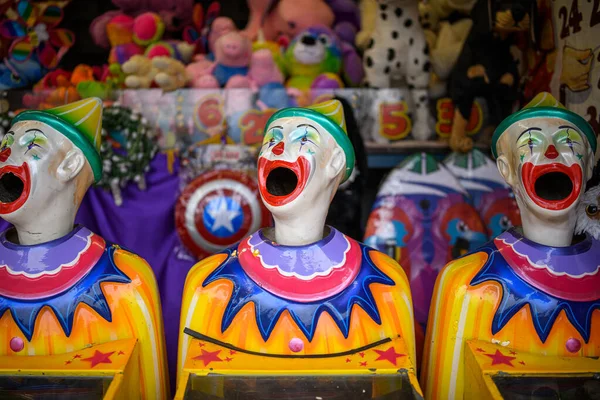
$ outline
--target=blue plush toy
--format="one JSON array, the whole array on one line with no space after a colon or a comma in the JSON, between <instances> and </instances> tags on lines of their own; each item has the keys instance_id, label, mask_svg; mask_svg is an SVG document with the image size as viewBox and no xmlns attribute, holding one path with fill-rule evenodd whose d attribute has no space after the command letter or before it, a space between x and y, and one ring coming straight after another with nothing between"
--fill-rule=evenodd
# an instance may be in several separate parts
<instances>
[{"instance_id":1,"label":"blue plush toy","mask_svg":"<svg viewBox=\"0 0 600 400\"><path fill-rule=\"evenodd\" d=\"M38 61L36 56L32 54L30 58L22 62L16 62L7 56L0 64L0 90L18 89L31 86L39 81L48 71L46 68L42 67Z\"/></svg>"}]
</instances>

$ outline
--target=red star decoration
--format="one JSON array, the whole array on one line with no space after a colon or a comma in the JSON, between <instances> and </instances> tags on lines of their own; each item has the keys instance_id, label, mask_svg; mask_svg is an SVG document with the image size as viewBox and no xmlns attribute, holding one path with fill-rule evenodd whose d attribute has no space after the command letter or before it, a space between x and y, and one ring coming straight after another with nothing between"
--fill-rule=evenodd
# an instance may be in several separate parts
<instances>
[{"instance_id":1,"label":"red star decoration","mask_svg":"<svg viewBox=\"0 0 600 400\"><path fill-rule=\"evenodd\" d=\"M77 354L74 356L74 359L78 359L82 357L81 355Z\"/></svg>"},{"instance_id":2,"label":"red star decoration","mask_svg":"<svg viewBox=\"0 0 600 400\"><path fill-rule=\"evenodd\" d=\"M485 352L485 350L481 348L477 348L476 351L479 352Z\"/></svg>"},{"instance_id":3,"label":"red star decoration","mask_svg":"<svg viewBox=\"0 0 600 400\"><path fill-rule=\"evenodd\" d=\"M66 365L70 364L73 362L69 360L70 361L66 361L65 364Z\"/></svg>"},{"instance_id":4,"label":"red star decoration","mask_svg":"<svg viewBox=\"0 0 600 400\"><path fill-rule=\"evenodd\" d=\"M351 361L351 359L347 358L346 361L346 363L350 363Z\"/></svg>"},{"instance_id":5,"label":"red star decoration","mask_svg":"<svg viewBox=\"0 0 600 400\"><path fill-rule=\"evenodd\" d=\"M229 354L230 352L230 355L235 355L237 352L233 350L230 350Z\"/></svg>"},{"instance_id":6,"label":"red star decoration","mask_svg":"<svg viewBox=\"0 0 600 400\"><path fill-rule=\"evenodd\" d=\"M364 352L360 352L359 355L361 358L364 358L365 354Z\"/></svg>"},{"instance_id":7,"label":"red star decoration","mask_svg":"<svg viewBox=\"0 0 600 400\"><path fill-rule=\"evenodd\" d=\"M518 354L514 351L513 351L508 352L512 355L515 355Z\"/></svg>"},{"instance_id":8,"label":"red star decoration","mask_svg":"<svg viewBox=\"0 0 600 400\"><path fill-rule=\"evenodd\" d=\"M229 362L233 360L233 358L227 357L225 359L226 362Z\"/></svg>"},{"instance_id":9,"label":"red star decoration","mask_svg":"<svg viewBox=\"0 0 600 400\"><path fill-rule=\"evenodd\" d=\"M520 364L525 365L525 362L521 361L519 361Z\"/></svg>"},{"instance_id":10,"label":"red star decoration","mask_svg":"<svg viewBox=\"0 0 600 400\"><path fill-rule=\"evenodd\" d=\"M386 360L393 364L395 367L397 364L397 358L405 356L405 354L402 354L396 353L394 348L393 346L384 351L378 350L373 350L378 354L378 358L374 361Z\"/></svg>"},{"instance_id":11,"label":"red star decoration","mask_svg":"<svg viewBox=\"0 0 600 400\"><path fill-rule=\"evenodd\" d=\"M504 364L513 367L512 360L516 359L516 357L512 357L504 355L498 350L496 350L495 354L485 354L485 356L491 357L492 361L492 367L493 365Z\"/></svg>"},{"instance_id":12,"label":"red star decoration","mask_svg":"<svg viewBox=\"0 0 600 400\"><path fill-rule=\"evenodd\" d=\"M83 361L87 361L91 362L90 368L92 368L101 363L111 364L113 362L110 360L110 356L115 352L103 353L97 350L95 350L95 352L93 356L88 358L82 359L80 360Z\"/></svg>"},{"instance_id":13,"label":"red star decoration","mask_svg":"<svg viewBox=\"0 0 600 400\"><path fill-rule=\"evenodd\" d=\"M204 350L201 350L202 354L198 356L193 358L195 360L202 360L204 364L204 366L208 366L211 362L216 362L223 361L222 359L218 357L218 354L222 351L220 350L214 351L212 352Z\"/></svg>"},{"instance_id":14,"label":"red star decoration","mask_svg":"<svg viewBox=\"0 0 600 400\"><path fill-rule=\"evenodd\" d=\"M123 355L126 354L122 351L119 351L118 354L119 355Z\"/></svg>"},{"instance_id":15,"label":"red star decoration","mask_svg":"<svg viewBox=\"0 0 600 400\"><path fill-rule=\"evenodd\" d=\"M199 342L199 347L201 348L205 346L205 343L201 342Z\"/></svg>"},{"instance_id":16,"label":"red star decoration","mask_svg":"<svg viewBox=\"0 0 600 400\"><path fill-rule=\"evenodd\" d=\"M367 366L367 362L359 362L360 366L365 367Z\"/></svg>"}]
</instances>

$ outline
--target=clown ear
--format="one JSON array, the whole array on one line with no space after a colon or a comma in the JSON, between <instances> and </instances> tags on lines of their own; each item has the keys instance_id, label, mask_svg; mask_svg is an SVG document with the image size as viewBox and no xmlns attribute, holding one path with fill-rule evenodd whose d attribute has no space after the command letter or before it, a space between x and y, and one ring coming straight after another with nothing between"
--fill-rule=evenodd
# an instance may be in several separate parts
<instances>
[{"instance_id":1,"label":"clown ear","mask_svg":"<svg viewBox=\"0 0 600 400\"><path fill-rule=\"evenodd\" d=\"M66 183L75 178L80 172L83 168L86 162L85 156L83 155L82 151L77 148L72 148L66 155L58 167L56 173L57 179L63 183Z\"/></svg>"},{"instance_id":2,"label":"clown ear","mask_svg":"<svg viewBox=\"0 0 600 400\"><path fill-rule=\"evenodd\" d=\"M327 172L330 179L333 179L341 174L343 175L343 172L345 172L346 163L345 154L343 150L339 146L335 146L335 149L333 150L329 164L327 166Z\"/></svg>"}]
</instances>

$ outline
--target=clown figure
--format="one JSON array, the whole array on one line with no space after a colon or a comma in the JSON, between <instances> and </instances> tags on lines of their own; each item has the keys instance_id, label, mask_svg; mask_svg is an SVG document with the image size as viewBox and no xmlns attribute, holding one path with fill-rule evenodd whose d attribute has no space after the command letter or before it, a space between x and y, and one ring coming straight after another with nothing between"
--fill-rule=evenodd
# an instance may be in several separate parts
<instances>
[{"instance_id":1,"label":"clown figure","mask_svg":"<svg viewBox=\"0 0 600 400\"><path fill-rule=\"evenodd\" d=\"M473 381L473 360L478 360L482 368L495 368L506 373L529 374L541 367L558 366L563 357L600 357L600 276L598 262L600 258L600 242L589 236L573 239L578 206L581 201L587 180L591 177L597 139L590 125L580 116L567 110L548 93L541 93L522 110L506 118L498 127L493 136L492 149L501 175L514 192L522 220L522 229L511 228L486 245L448 264L438 277L430 312L430 324L427 332L421 380L428 399L456 399L471 398L478 387ZM532 366L534 357L538 366Z\"/></svg>"},{"instance_id":2,"label":"clown figure","mask_svg":"<svg viewBox=\"0 0 600 400\"><path fill-rule=\"evenodd\" d=\"M166 399L168 391L162 320L159 297L155 278L149 266L142 258L106 241L83 226L74 226L75 215L89 186L101 178L102 164L99 152L102 126L102 102L94 97L46 111L24 111L15 118L0 147L0 216L15 226L0 235L0 343L0 369L9 369L26 358L32 368L39 368L52 355L64 367L94 371L118 362L117 358L128 356L121 345L125 339L135 339L137 344L131 360L142 399Z\"/></svg>"},{"instance_id":3,"label":"clown figure","mask_svg":"<svg viewBox=\"0 0 600 400\"><path fill-rule=\"evenodd\" d=\"M237 245L200 262L188 274L183 297L179 351L179 391L186 374L205 374L211 371L226 374L276 375L282 371L310 376L330 373L361 374L374 367L380 373L396 374L402 362L415 363L414 330L410 290L404 272L392 259L353 240L325 223L328 207L339 185L349 177L354 165L354 152L347 135L342 106L336 99L306 108L289 108L278 111L268 121L258 163L258 182L262 200L273 216L274 227L260 230L245 238ZM233 396L225 384L225 397Z\"/></svg>"}]
</instances>

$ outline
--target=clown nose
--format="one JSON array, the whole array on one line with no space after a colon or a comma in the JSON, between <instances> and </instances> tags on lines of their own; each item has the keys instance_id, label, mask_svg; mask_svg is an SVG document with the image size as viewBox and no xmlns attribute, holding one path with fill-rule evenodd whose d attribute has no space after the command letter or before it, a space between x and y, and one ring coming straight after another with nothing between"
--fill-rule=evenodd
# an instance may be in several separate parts
<instances>
[{"instance_id":1,"label":"clown nose","mask_svg":"<svg viewBox=\"0 0 600 400\"><path fill-rule=\"evenodd\" d=\"M554 145L550 145L547 149L545 153L545 157L549 159L553 159L557 158L559 154L557 150Z\"/></svg>"},{"instance_id":2,"label":"clown nose","mask_svg":"<svg viewBox=\"0 0 600 400\"><path fill-rule=\"evenodd\" d=\"M276 155L281 155L284 151L284 144L283 142L279 142L273 149L272 152Z\"/></svg>"}]
</instances>

